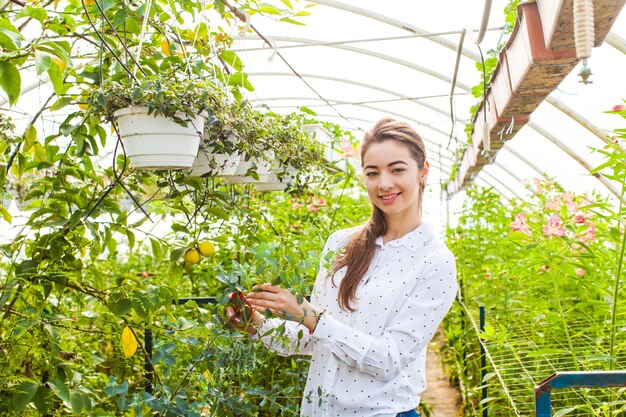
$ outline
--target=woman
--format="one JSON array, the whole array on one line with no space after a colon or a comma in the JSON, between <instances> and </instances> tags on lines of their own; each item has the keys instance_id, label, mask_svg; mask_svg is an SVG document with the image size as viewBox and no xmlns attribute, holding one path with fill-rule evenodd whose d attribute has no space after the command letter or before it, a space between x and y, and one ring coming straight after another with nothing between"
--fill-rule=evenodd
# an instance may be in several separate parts
<instances>
[{"instance_id":1,"label":"woman","mask_svg":"<svg viewBox=\"0 0 626 417\"><path fill-rule=\"evenodd\" d=\"M328 271L322 266L316 280L310 302L298 299L289 290L267 284L258 285L247 297L255 311L248 332L280 355L307 354L312 356L301 412L302 417L341 416L378 417L417 416L415 409L419 403L419 395L425 388L425 363L427 346L455 298L457 285L454 258L450 251L436 239L429 225L422 223L422 198L429 169L422 138L407 124L384 117L365 136L360 150L365 186L373 207L371 218L365 225L332 233L325 246L322 260L330 250L335 252ZM226 309L232 323L242 323L232 308ZM258 313L268 309L277 317L266 320ZM282 337L276 337L276 333L284 333Z\"/></svg>"}]
</instances>

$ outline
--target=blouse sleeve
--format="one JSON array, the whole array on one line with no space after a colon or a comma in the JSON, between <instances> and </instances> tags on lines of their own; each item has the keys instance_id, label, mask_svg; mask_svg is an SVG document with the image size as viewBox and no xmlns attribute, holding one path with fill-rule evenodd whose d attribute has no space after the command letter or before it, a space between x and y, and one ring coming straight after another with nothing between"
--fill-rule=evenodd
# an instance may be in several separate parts
<instances>
[{"instance_id":1,"label":"blouse sleeve","mask_svg":"<svg viewBox=\"0 0 626 417\"><path fill-rule=\"evenodd\" d=\"M321 317L312 338L327 347L337 359L380 380L389 381L409 364L416 359L423 348L427 346L454 300L457 288L456 271L453 255L446 249L435 253L430 265L407 295L406 300L401 304L395 317L383 331L381 336L375 337L346 325L326 314Z\"/></svg>"},{"instance_id":2,"label":"blouse sleeve","mask_svg":"<svg viewBox=\"0 0 626 417\"><path fill-rule=\"evenodd\" d=\"M272 318L265 321L258 329L256 334L252 337L255 339L260 339L268 349L273 351L281 356L288 356L296 354L307 355L311 355L313 348L312 337L306 327L295 322L285 320L278 318ZM316 285L320 280L325 279L327 271L324 266L325 262L325 258L328 252L337 248L342 232L340 231L332 234L328 239L323 250L316 279ZM313 291L311 302L315 306L317 302L317 292Z\"/></svg>"}]
</instances>

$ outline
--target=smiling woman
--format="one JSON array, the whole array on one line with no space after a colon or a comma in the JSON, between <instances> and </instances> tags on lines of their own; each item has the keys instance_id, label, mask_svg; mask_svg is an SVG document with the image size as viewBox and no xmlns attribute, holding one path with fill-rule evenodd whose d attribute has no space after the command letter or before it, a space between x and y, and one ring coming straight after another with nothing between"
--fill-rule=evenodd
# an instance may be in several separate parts
<instances>
[{"instance_id":1,"label":"smiling woman","mask_svg":"<svg viewBox=\"0 0 626 417\"><path fill-rule=\"evenodd\" d=\"M450 250L436 239L429 225L422 222L422 199L429 168L422 139L409 125L384 117L366 134L360 148L365 184L372 206L372 215L365 225L338 231L331 235L324 248L322 259L332 259L328 265L322 261L310 302L281 287L268 284L257 285L247 297L254 310L248 332L280 355L304 354L312 356L301 412L303 416L357 415L363 417L416 416L421 393L425 388L425 366L427 346L455 298L457 288L455 262ZM232 307L225 311L232 323L244 327L242 319ZM258 311L265 311L270 318L263 317Z\"/></svg>"}]
</instances>

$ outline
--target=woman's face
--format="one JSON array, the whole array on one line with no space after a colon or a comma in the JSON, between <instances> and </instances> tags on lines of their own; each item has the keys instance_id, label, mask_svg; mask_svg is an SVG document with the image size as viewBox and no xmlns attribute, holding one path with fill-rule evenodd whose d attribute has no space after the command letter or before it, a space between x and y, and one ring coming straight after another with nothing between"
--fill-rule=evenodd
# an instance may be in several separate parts
<instances>
[{"instance_id":1,"label":"woman's face","mask_svg":"<svg viewBox=\"0 0 626 417\"><path fill-rule=\"evenodd\" d=\"M363 163L364 183L372 204L381 209L386 216L407 215L411 216L419 214L418 207L420 183L425 185L429 167L428 162L425 162L424 167L420 170L408 147L402 143L394 140L388 140L370 145L363 157Z\"/></svg>"}]
</instances>

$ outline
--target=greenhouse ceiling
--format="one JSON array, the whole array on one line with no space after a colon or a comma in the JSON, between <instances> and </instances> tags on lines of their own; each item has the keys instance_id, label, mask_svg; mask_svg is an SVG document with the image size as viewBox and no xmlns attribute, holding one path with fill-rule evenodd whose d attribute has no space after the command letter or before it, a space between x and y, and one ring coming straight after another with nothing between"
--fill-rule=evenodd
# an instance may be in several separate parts
<instances>
[{"instance_id":1,"label":"greenhouse ceiling","mask_svg":"<svg viewBox=\"0 0 626 417\"><path fill-rule=\"evenodd\" d=\"M227 21L221 20L211 2L205 3L207 10L185 19L184 24L192 27L205 20L211 28L220 25L232 40L231 48L243 62L243 69L254 89L245 95L257 107L288 113L304 107L316 113L318 119L336 123L354 132L357 138L382 116L387 115L408 121L420 132L426 142L433 170L429 180L436 195L460 162L468 140L464 131L466 122L471 121L470 107L483 99L472 96L471 90L481 82L482 73L476 69L482 55L486 60L509 38L512 24L506 25L508 1L441 1L428 3L411 1L347 1L323 0L315 2L281 2L259 5L256 13L238 14L248 22L240 22L235 11ZM599 164L599 155L591 150L603 146L610 131L618 127L619 120L604 112L623 102L626 85L624 78L626 34L626 13L622 10L611 23L610 32L601 46L594 48L589 63L592 84L580 83L579 63L532 113L529 121L472 180L479 184L493 187L506 198L525 195L525 181L544 174L555 179L567 189L581 192L597 189L608 195L616 193L609 180L590 176L588 171ZM38 76L34 65L23 65L21 96L16 104L9 108L6 96L0 99L1 107L19 127L25 127L46 100L53 88L46 73ZM69 112L68 106L58 111L45 111L38 120L38 130L45 133L54 130ZM76 62L91 62L98 57L98 49L85 42L82 57L73 57ZM473 44L485 15L485 33L480 45ZM4 2L3 8L20 9L21 1ZM290 20L279 14L289 6L293 8ZM454 202L458 193L449 196ZM28 28L22 34L30 36Z\"/></svg>"}]
</instances>

